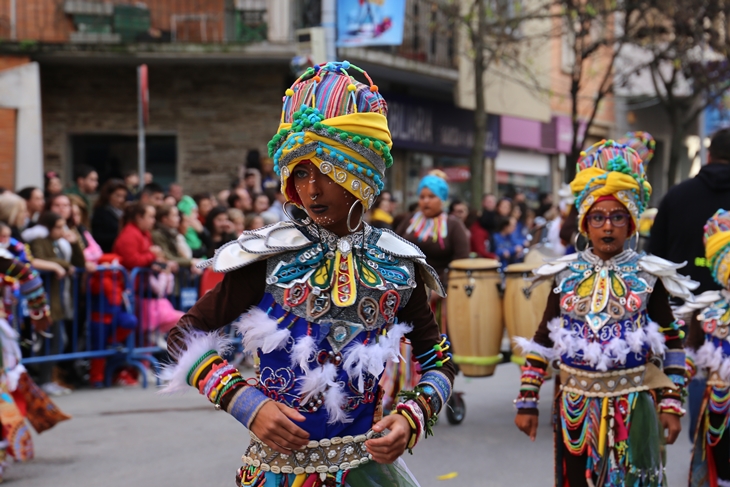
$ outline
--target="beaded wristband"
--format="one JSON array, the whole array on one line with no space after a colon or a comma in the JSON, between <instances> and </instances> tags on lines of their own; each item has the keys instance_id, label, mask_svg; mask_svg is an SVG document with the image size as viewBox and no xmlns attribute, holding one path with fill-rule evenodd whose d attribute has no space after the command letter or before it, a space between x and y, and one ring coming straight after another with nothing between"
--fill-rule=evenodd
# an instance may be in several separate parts
<instances>
[{"instance_id":1,"label":"beaded wristband","mask_svg":"<svg viewBox=\"0 0 730 487\"><path fill-rule=\"evenodd\" d=\"M228 405L227 412L247 428L249 428L259 410L268 402L272 400L265 395L265 394L255 387L245 385L238 388L236 393L233 397Z\"/></svg>"},{"instance_id":2,"label":"beaded wristband","mask_svg":"<svg viewBox=\"0 0 730 487\"><path fill-rule=\"evenodd\" d=\"M686 367L685 355L684 350L669 350L665 352L664 364L664 368L676 367L682 369Z\"/></svg>"}]
</instances>

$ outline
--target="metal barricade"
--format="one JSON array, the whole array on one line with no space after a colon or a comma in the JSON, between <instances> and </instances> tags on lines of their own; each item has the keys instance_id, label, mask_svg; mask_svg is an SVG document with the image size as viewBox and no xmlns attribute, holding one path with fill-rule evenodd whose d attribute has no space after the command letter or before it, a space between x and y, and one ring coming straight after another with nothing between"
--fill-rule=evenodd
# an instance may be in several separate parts
<instances>
[{"instance_id":1,"label":"metal barricade","mask_svg":"<svg viewBox=\"0 0 730 487\"><path fill-rule=\"evenodd\" d=\"M33 334L25 326L22 299L14 314L14 323L26 346L22 363L30 365L82 359L106 359L104 381L107 386L111 384L112 374L121 367L130 366L139 370L142 387L147 387L146 361L154 371L159 371L159 361L152 355L161 350L157 347L136 347L140 340L141 331L134 308L133 293L129 273L121 266L100 266L95 273L85 273L83 269L76 269L73 275L60 280L59 289L61 300L66 293L66 286L71 285L70 300L72 311L70 320L55 321L48 333L37 333L36 337L42 337L41 341L33 340ZM54 299L52 293L54 275L50 273L41 273L49 300Z\"/></svg>"}]
</instances>

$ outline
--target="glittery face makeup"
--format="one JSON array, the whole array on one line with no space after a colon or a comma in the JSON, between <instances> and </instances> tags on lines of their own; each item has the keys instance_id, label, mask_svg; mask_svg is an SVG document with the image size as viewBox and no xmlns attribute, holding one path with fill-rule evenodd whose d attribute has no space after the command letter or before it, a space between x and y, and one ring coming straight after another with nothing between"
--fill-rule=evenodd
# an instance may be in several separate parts
<instances>
[{"instance_id":1,"label":"glittery face makeup","mask_svg":"<svg viewBox=\"0 0 730 487\"><path fill-rule=\"evenodd\" d=\"M308 215L314 222L331 231L341 236L348 234L347 225L347 220L350 209L357 200L352 194L337 184L327 175L321 173L317 166L309 162L303 162L294 167L291 171L291 177L294 183L294 188ZM352 222L353 227L359 221L361 213L361 207L358 203L352 213Z\"/></svg>"},{"instance_id":2,"label":"glittery face makeup","mask_svg":"<svg viewBox=\"0 0 730 487\"><path fill-rule=\"evenodd\" d=\"M586 220L590 219L594 215L602 215L605 219L603 225L597 228L586 222L586 227L588 232L588 236L593 246L593 253L598 257L604 260L608 260L623 251L624 244L628 237L631 227L630 223L622 226L615 226L612 222L611 215L626 214L628 213L627 209L619 202L615 200L605 200L594 204L586 215Z\"/></svg>"}]
</instances>

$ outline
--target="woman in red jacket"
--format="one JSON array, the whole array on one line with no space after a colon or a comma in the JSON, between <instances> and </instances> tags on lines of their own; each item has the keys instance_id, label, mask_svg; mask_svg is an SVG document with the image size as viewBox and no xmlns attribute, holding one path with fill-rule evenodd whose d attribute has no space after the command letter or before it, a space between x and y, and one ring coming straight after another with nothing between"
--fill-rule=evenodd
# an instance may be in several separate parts
<instances>
[{"instance_id":1,"label":"woman in red jacket","mask_svg":"<svg viewBox=\"0 0 730 487\"><path fill-rule=\"evenodd\" d=\"M138 203L127 208L123 220L124 226L113 247L113 252L121 257L120 264L130 270L134 268L151 268L153 272L149 276L149 280L145 282L138 279L135 285L137 295L142 303L140 309L142 329L147 331L160 330L164 333L170 330L182 316L182 312L175 310L170 302L166 297L172 290L174 279L173 273L178 270L177 262L172 261L166 262L163 251L159 246L153 245L151 233L156 221L156 211L153 205L146 205Z\"/></svg>"}]
</instances>

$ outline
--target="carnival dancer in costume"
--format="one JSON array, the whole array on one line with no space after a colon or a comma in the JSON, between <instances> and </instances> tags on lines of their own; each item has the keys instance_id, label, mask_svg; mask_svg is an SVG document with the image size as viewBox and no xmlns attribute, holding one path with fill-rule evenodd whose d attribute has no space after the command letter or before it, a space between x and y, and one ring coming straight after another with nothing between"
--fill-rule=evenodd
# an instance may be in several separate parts
<instances>
[{"instance_id":1,"label":"carnival dancer in costume","mask_svg":"<svg viewBox=\"0 0 730 487\"><path fill-rule=\"evenodd\" d=\"M18 461L24 461L32 459L34 455L32 438L24 417L11 394L16 392L19 382L30 385L25 368L19 363L22 358L18 342L20 334L8 324L9 310L3 306L0 318L0 344L2 352L2 363L3 369L0 375L0 421L2 429L2 439L0 439L0 482L9 456ZM26 263L19 260L5 248L0 248L0 275L2 275L2 289L6 285L18 285L21 295L27 300L30 319L36 331L44 331L50 326L50 309L47 302L42 281L36 272ZM48 408L57 411L54 404L48 401ZM41 391L36 385L31 384L34 390ZM27 404L22 404L24 411ZM21 400L26 399L18 395Z\"/></svg>"},{"instance_id":2,"label":"carnival dancer in costume","mask_svg":"<svg viewBox=\"0 0 730 487\"><path fill-rule=\"evenodd\" d=\"M707 259L714 279L724 289L707 291L697 296L694 302L686 304L675 313L684 316L689 310L691 319L686 346L688 375L692 378L697 372L706 375L707 383L695 434L689 486L694 487L730 487L730 435L726 434L730 413L730 341L727 334L730 329L730 212L720 209L706 222L704 238Z\"/></svg>"},{"instance_id":3,"label":"carnival dancer in costume","mask_svg":"<svg viewBox=\"0 0 730 487\"><path fill-rule=\"evenodd\" d=\"M663 446L665 429L667 443L672 444L679 433L685 375L682 334L669 306L669 294L690 300L695 283L675 272L681 265L623 248L624 244L637 227L637 222L649 199L651 188L646 180L642 161L633 149L610 140L594 145L578 160L578 173L571 184L578 213L578 227L591 243L587 250L560 258L536 270L537 281L553 280L553 289L537 332L531 341L521 339L519 344L526 356L520 392L515 402L517 409L516 426L534 440L537 431L539 391L550 363L559 368L561 387L555 398L557 418L555 428L556 486L621 486L640 487L664 485ZM654 362L663 363L663 371Z\"/></svg>"},{"instance_id":4,"label":"carnival dancer in costume","mask_svg":"<svg viewBox=\"0 0 730 487\"><path fill-rule=\"evenodd\" d=\"M446 337L440 334L428 304L429 287L443 296L443 288L420 250L391 232L370 227L361 220L383 187L384 171L392 162L386 103L366 73L346 61L309 68L286 92L280 128L268 146L288 202L306 211L307 219L282 222L249 232L219 250L209 263L218 272L227 272L222 282L198 301L168 337L168 349L176 362L163 371L168 391L193 386L249 429L252 439L239 474L239 485L294 486L404 486L418 485L398 457L428 432L443 404L449 399L454 373ZM378 381L387 361L398 361L398 346L403 336L409 337L424 373L417 387L404 395L393 414L382 416ZM240 317L237 323L246 351L258 354L260 362L257 380L246 381L222 358L230 345L217 330ZM347 70L360 72L370 84L358 83Z\"/></svg>"}]
</instances>

